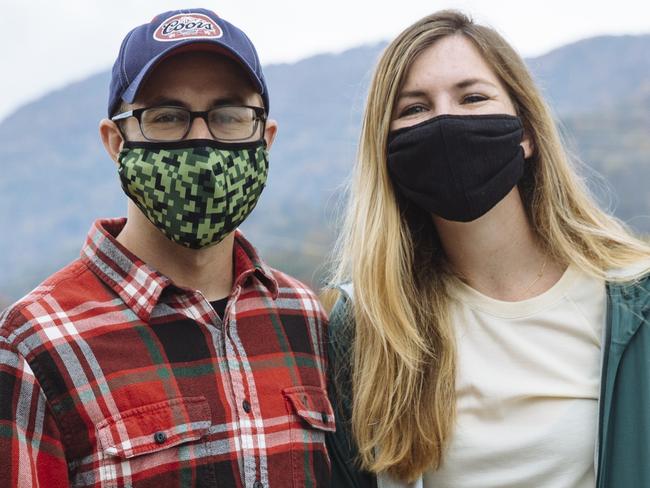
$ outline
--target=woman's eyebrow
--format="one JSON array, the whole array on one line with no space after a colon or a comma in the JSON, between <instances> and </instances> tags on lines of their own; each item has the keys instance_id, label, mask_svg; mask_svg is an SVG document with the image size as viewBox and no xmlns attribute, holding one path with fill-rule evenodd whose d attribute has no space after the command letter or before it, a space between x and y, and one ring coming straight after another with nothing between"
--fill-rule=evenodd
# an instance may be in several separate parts
<instances>
[{"instance_id":1,"label":"woman's eyebrow","mask_svg":"<svg viewBox=\"0 0 650 488\"><path fill-rule=\"evenodd\" d=\"M425 97L427 96L426 92L425 92L421 90L412 90L408 91L403 91L399 93L397 100L399 100L403 98L416 98Z\"/></svg>"},{"instance_id":2,"label":"woman's eyebrow","mask_svg":"<svg viewBox=\"0 0 650 488\"><path fill-rule=\"evenodd\" d=\"M485 79L481 78L468 78L454 84L455 88L460 89L468 88L469 87L480 84L488 85L492 87L496 88L495 84Z\"/></svg>"},{"instance_id":3,"label":"woman's eyebrow","mask_svg":"<svg viewBox=\"0 0 650 488\"><path fill-rule=\"evenodd\" d=\"M453 87L456 89L464 89L476 85L487 85L494 88L497 88L495 84L491 82L486 79L480 78L468 78L460 81L454 84ZM426 92L422 90L407 90L399 93L397 100L398 101L404 98L422 98L427 96Z\"/></svg>"}]
</instances>

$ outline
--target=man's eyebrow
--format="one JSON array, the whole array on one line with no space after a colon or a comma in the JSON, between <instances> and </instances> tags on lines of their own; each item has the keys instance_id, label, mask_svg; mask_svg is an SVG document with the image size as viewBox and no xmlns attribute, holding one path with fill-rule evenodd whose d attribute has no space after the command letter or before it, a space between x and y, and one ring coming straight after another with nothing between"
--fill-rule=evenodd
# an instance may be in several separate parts
<instances>
[{"instance_id":1,"label":"man's eyebrow","mask_svg":"<svg viewBox=\"0 0 650 488\"><path fill-rule=\"evenodd\" d=\"M229 95L213 99L209 105L209 108L234 104L236 105L244 103L245 99L244 97L236 95ZM187 108L188 106L186 103L176 99L164 96L159 96L152 99L148 102L148 106L174 106Z\"/></svg>"},{"instance_id":2,"label":"man's eyebrow","mask_svg":"<svg viewBox=\"0 0 650 488\"><path fill-rule=\"evenodd\" d=\"M148 106L167 106L188 107L185 103L179 100L167 97L162 96L158 96L148 101Z\"/></svg>"},{"instance_id":3,"label":"man's eyebrow","mask_svg":"<svg viewBox=\"0 0 650 488\"><path fill-rule=\"evenodd\" d=\"M245 103L245 97L237 95L230 95L215 99L211 102L211 106L214 107L222 105L241 104Z\"/></svg>"}]
</instances>

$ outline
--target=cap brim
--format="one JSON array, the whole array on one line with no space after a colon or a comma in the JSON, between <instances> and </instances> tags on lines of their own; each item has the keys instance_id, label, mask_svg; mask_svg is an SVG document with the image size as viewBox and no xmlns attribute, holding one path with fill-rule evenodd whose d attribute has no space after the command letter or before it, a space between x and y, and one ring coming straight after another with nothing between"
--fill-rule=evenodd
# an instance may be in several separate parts
<instances>
[{"instance_id":1,"label":"cap brim","mask_svg":"<svg viewBox=\"0 0 650 488\"><path fill-rule=\"evenodd\" d=\"M217 54L223 55L239 63L252 81L254 86L267 105L265 96L263 83L246 61L234 51L226 45L216 40L211 41L201 40L191 40L174 45L162 52L148 62L129 85L122 95L122 99L129 103L133 103L143 83L154 68L162 61L167 58L183 52L197 51L210 52Z\"/></svg>"}]
</instances>

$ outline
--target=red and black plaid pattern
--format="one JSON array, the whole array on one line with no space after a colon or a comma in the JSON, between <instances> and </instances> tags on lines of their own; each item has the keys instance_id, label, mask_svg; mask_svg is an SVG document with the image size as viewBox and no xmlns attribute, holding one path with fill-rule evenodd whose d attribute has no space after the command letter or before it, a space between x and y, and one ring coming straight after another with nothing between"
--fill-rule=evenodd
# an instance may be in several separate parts
<instances>
[{"instance_id":1,"label":"red and black plaid pattern","mask_svg":"<svg viewBox=\"0 0 650 488\"><path fill-rule=\"evenodd\" d=\"M314 294L297 280L267 267L240 233L235 237L235 281L222 321L199 292L181 288L137 259L115 240L125 220L98 221L91 229L80 259L58 272L16 304L6 310L0 318L0 486L43 487L73 486L86 487L283 487L328 486L329 462L324 442L325 432L334 430L334 417L325 389L324 314Z\"/></svg>"}]
</instances>

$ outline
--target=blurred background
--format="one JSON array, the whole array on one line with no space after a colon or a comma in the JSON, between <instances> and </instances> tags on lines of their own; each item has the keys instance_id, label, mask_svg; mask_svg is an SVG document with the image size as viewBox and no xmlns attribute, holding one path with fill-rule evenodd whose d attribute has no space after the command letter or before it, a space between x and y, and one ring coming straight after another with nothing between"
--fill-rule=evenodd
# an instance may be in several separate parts
<instances>
[{"instance_id":1,"label":"blurred background","mask_svg":"<svg viewBox=\"0 0 650 488\"><path fill-rule=\"evenodd\" d=\"M69 0L65 2L9 0L3 3L5 18L0 55L3 71L0 87L0 309L19 298L55 270L76 258L93 219L124 215L126 205L113 162L106 155L97 134L98 121L105 116L109 71L122 39L129 29L168 9L196 6L208 7L245 30L258 48L270 89L271 117L279 121L280 130L271 154L271 169L267 189L243 229L269 263L317 287L321 285L337 227L344 183L352 168L366 91L375 62L388 41L416 19L441 8L459 8L500 31L524 57L556 115L571 150L581 160L580 171L601 202L636 231L650 235L650 2L623 0L613 3L547 1L522 8L522 2L445 2L419 1L394 3L329 1L319 6L304 2L220 2L138 1Z\"/></svg>"}]
</instances>

